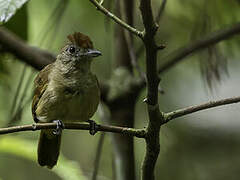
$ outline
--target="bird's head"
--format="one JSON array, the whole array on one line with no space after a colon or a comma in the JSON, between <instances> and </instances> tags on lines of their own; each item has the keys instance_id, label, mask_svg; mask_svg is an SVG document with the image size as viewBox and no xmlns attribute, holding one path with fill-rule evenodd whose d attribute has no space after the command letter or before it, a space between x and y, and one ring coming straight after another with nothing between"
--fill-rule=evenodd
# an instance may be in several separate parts
<instances>
[{"instance_id":1,"label":"bird's head","mask_svg":"<svg viewBox=\"0 0 240 180\"><path fill-rule=\"evenodd\" d=\"M62 49L61 52L61 60L65 62L63 63L67 63L72 62L77 64L86 61L91 61L91 59L97 57L101 55L101 52L93 48L93 44L89 37L79 32L75 32L74 34L71 34L67 36L67 37L69 41Z\"/></svg>"}]
</instances>

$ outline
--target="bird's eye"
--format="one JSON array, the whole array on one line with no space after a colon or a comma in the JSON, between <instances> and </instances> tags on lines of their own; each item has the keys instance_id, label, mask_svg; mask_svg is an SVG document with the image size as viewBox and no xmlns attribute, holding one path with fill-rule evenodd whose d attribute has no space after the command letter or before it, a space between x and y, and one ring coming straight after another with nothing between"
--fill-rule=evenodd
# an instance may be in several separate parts
<instances>
[{"instance_id":1,"label":"bird's eye","mask_svg":"<svg viewBox=\"0 0 240 180\"><path fill-rule=\"evenodd\" d=\"M71 47L70 46L69 51L71 54L75 53L75 47Z\"/></svg>"}]
</instances>

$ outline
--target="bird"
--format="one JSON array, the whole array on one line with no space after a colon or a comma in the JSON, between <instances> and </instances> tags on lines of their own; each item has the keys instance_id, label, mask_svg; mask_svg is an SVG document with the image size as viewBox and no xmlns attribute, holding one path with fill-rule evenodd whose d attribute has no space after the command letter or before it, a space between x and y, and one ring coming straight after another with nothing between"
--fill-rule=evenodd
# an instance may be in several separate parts
<instances>
[{"instance_id":1,"label":"bird","mask_svg":"<svg viewBox=\"0 0 240 180\"><path fill-rule=\"evenodd\" d=\"M36 123L40 123L57 122L57 127L55 130L51 129L41 129L38 145L38 162L40 166L45 166L51 169L57 164L60 148L62 135L61 130L66 122L83 122L85 121L90 122L90 128L92 121L90 119L96 111L100 100L100 91L98 81L96 75L92 73L91 66L93 59L101 55L100 51L94 49L93 44L89 37L79 32L76 32L67 36L68 41L61 50L55 61L44 68L39 72L34 81L34 92L32 104L32 112L33 118ZM94 135L94 130L89 132Z\"/></svg>"}]
</instances>

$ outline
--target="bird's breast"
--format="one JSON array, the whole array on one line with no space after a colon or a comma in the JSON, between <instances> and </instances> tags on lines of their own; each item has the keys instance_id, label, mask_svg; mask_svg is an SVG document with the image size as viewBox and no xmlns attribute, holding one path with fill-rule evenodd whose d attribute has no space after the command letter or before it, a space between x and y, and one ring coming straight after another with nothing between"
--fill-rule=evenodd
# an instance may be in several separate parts
<instances>
[{"instance_id":1,"label":"bird's breast","mask_svg":"<svg viewBox=\"0 0 240 180\"><path fill-rule=\"evenodd\" d=\"M73 89L75 88L69 88L69 87L64 89L64 99L63 104L66 109L64 114L63 117L63 121L85 121L92 117L96 110L99 102L100 96L99 88L98 87L96 83L88 87L82 88Z\"/></svg>"}]
</instances>

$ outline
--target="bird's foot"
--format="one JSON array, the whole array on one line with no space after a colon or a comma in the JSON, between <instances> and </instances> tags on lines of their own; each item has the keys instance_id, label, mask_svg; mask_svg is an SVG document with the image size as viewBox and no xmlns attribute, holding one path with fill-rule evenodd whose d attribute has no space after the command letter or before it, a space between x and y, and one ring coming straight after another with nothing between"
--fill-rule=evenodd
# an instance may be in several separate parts
<instances>
[{"instance_id":1,"label":"bird's foot","mask_svg":"<svg viewBox=\"0 0 240 180\"><path fill-rule=\"evenodd\" d=\"M88 124L89 122L90 127L89 132L91 135L95 135L97 132L97 128L98 126L95 121L91 120L87 120Z\"/></svg>"},{"instance_id":2,"label":"bird's foot","mask_svg":"<svg viewBox=\"0 0 240 180\"><path fill-rule=\"evenodd\" d=\"M34 115L34 121L35 123L39 123L39 119Z\"/></svg>"},{"instance_id":3,"label":"bird's foot","mask_svg":"<svg viewBox=\"0 0 240 180\"><path fill-rule=\"evenodd\" d=\"M60 120L55 120L52 122L56 123L57 126L56 129L53 130L53 134L56 135L61 135L63 128L64 130L64 125L62 121Z\"/></svg>"}]
</instances>

